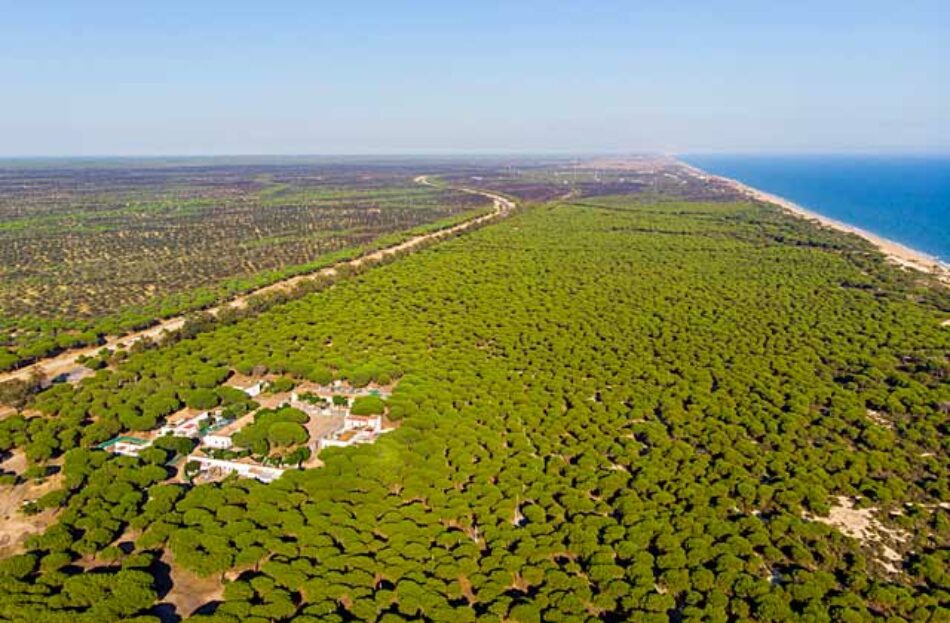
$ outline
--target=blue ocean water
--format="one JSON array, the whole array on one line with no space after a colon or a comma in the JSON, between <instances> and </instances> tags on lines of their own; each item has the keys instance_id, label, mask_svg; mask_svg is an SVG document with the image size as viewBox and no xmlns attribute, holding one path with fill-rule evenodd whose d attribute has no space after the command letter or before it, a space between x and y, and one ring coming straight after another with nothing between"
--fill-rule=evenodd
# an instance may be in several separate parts
<instances>
[{"instance_id":1,"label":"blue ocean water","mask_svg":"<svg viewBox=\"0 0 950 623\"><path fill-rule=\"evenodd\" d=\"M681 160L710 173L734 179L761 190L783 197L812 211L849 224L950 262L950 156L766 156L688 155L680 156Z\"/></svg>"}]
</instances>

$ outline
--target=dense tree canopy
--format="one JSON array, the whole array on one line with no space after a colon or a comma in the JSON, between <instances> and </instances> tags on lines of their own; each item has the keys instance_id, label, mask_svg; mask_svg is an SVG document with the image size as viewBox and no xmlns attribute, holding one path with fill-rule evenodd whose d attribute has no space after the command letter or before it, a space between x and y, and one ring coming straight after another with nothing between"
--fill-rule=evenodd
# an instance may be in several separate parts
<instances>
[{"instance_id":1,"label":"dense tree canopy","mask_svg":"<svg viewBox=\"0 0 950 623\"><path fill-rule=\"evenodd\" d=\"M360 383L376 374L399 379L386 408L403 425L371 445L325 451L322 468L289 472L269 486L243 479L192 488L165 482L165 468L145 459L109 458L102 451L72 450L66 454L66 493L48 503L63 508L59 523L31 542L29 554L2 562L0 617L55 621L62 611L105 620L144 614L157 595L142 575L139 557L170 553L175 564L206 577L227 577L223 603L190 621L560 621L941 621L950 614L947 556L950 533L947 424L950 330L939 325L950 309L947 293L922 286L854 238L819 229L762 205L604 198L535 207L503 222L261 313L162 348L133 354L118 367L71 387L57 387L36 398L44 418L10 418L0 430L0 443L50 451L91 443L163 410L144 406L157 393L175 389L174 399L188 401L204 373L250 366L285 372L302 363ZM826 515L839 495L855 499L887 530L877 542L859 541L811 518ZM285 424L303 424L293 408L261 412L240 443L260 447L295 436ZM105 555L108 573L64 572L70 561ZM107 549L125 540L133 544L128 552Z\"/></svg>"},{"instance_id":2,"label":"dense tree canopy","mask_svg":"<svg viewBox=\"0 0 950 623\"><path fill-rule=\"evenodd\" d=\"M365 396L360 396L356 398L350 408L351 413L358 415L365 415L384 414L386 405L384 401L381 397L374 395L369 395Z\"/></svg>"},{"instance_id":3,"label":"dense tree canopy","mask_svg":"<svg viewBox=\"0 0 950 623\"><path fill-rule=\"evenodd\" d=\"M277 410L261 409L254 414L254 421L233 435L234 443L239 446L250 449L256 454L265 455L274 449L283 448L306 443L309 438L307 431L302 425L308 421L307 415L300 410L290 407L283 407Z\"/></svg>"}]
</instances>

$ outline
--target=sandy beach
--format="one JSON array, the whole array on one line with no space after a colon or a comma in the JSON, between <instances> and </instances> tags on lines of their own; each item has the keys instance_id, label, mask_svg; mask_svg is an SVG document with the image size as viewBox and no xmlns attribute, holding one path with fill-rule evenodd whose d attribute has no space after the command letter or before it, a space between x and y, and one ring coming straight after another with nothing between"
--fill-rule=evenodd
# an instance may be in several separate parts
<instances>
[{"instance_id":1,"label":"sandy beach","mask_svg":"<svg viewBox=\"0 0 950 623\"><path fill-rule=\"evenodd\" d=\"M682 166L696 175L708 180L717 180L752 199L773 204L793 215L813 221L830 228L860 236L875 245L890 261L901 266L936 276L942 283L950 285L950 265L932 256L854 226L825 216L809 210L782 197L754 188L736 180L711 174L685 163L680 162Z\"/></svg>"}]
</instances>

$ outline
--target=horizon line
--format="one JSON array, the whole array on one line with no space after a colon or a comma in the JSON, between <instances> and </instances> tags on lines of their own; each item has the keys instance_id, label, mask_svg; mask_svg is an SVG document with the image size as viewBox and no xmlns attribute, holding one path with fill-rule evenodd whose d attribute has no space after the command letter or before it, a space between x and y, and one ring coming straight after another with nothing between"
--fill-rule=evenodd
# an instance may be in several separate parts
<instances>
[{"instance_id":1,"label":"horizon line","mask_svg":"<svg viewBox=\"0 0 950 623\"><path fill-rule=\"evenodd\" d=\"M950 156L950 148L929 150L746 150L741 149L733 150L706 149L677 151L651 150L575 150L464 150L452 151L442 150L420 151L352 151L295 153L255 152L181 153L101 153L0 155L0 161L23 160L52 160L139 159L143 160L170 159L186 160L191 159L263 158L286 159L315 158L438 158L471 157L483 158L498 157L613 157L654 156L676 158L692 156L761 156L765 157L806 156Z\"/></svg>"}]
</instances>

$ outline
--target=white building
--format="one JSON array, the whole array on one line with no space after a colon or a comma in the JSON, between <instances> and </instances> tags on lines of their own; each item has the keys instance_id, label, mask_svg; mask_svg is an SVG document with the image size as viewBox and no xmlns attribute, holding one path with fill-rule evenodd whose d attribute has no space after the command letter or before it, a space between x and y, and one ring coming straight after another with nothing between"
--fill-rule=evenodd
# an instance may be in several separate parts
<instances>
[{"instance_id":1,"label":"white building","mask_svg":"<svg viewBox=\"0 0 950 623\"><path fill-rule=\"evenodd\" d=\"M202 439L202 443L209 448L220 449L230 449L233 444L231 437L222 435L216 435L212 434L210 435L205 435Z\"/></svg>"},{"instance_id":2,"label":"white building","mask_svg":"<svg viewBox=\"0 0 950 623\"><path fill-rule=\"evenodd\" d=\"M382 430L382 415L355 415L350 413L344 417L343 430L365 430L378 435Z\"/></svg>"},{"instance_id":3,"label":"white building","mask_svg":"<svg viewBox=\"0 0 950 623\"><path fill-rule=\"evenodd\" d=\"M345 447L356 444L371 443L376 440L376 435L369 430L349 429L344 429L319 440L319 449L331 447Z\"/></svg>"},{"instance_id":4,"label":"white building","mask_svg":"<svg viewBox=\"0 0 950 623\"><path fill-rule=\"evenodd\" d=\"M312 403L307 401L301 400L300 396L297 391L292 391L290 398L290 405L295 408L300 410L310 416L328 416L334 414L334 408L329 399L324 399L324 403Z\"/></svg>"},{"instance_id":5,"label":"white building","mask_svg":"<svg viewBox=\"0 0 950 623\"><path fill-rule=\"evenodd\" d=\"M174 424L167 424L159 429L158 436L163 436L169 434L180 437L195 438L199 436L202 426L210 417L209 413L205 411L191 418L186 419Z\"/></svg>"},{"instance_id":6,"label":"white building","mask_svg":"<svg viewBox=\"0 0 950 623\"><path fill-rule=\"evenodd\" d=\"M116 442L111 448L114 453L133 457L137 457L140 451L152 445L151 441L137 440L132 440L130 439Z\"/></svg>"},{"instance_id":7,"label":"white building","mask_svg":"<svg viewBox=\"0 0 950 623\"><path fill-rule=\"evenodd\" d=\"M284 473L283 469L233 461L228 461L210 458L197 455L188 456L188 461L197 461L200 465L200 471L205 472L219 473L225 475L236 473L241 477L254 478L262 482L267 483L277 479Z\"/></svg>"},{"instance_id":8,"label":"white building","mask_svg":"<svg viewBox=\"0 0 950 623\"><path fill-rule=\"evenodd\" d=\"M347 414L344 418L343 428L332 434L319 440L318 449L330 447L344 447L356 444L371 443L375 441L379 435L387 431L382 429L382 415L359 415Z\"/></svg>"},{"instance_id":9,"label":"white building","mask_svg":"<svg viewBox=\"0 0 950 623\"><path fill-rule=\"evenodd\" d=\"M231 385L235 388L245 392L249 397L253 398L257 396L262 392L263 388L263 381L258 381L251 385Z\"/></svg>"}]
</instances>

